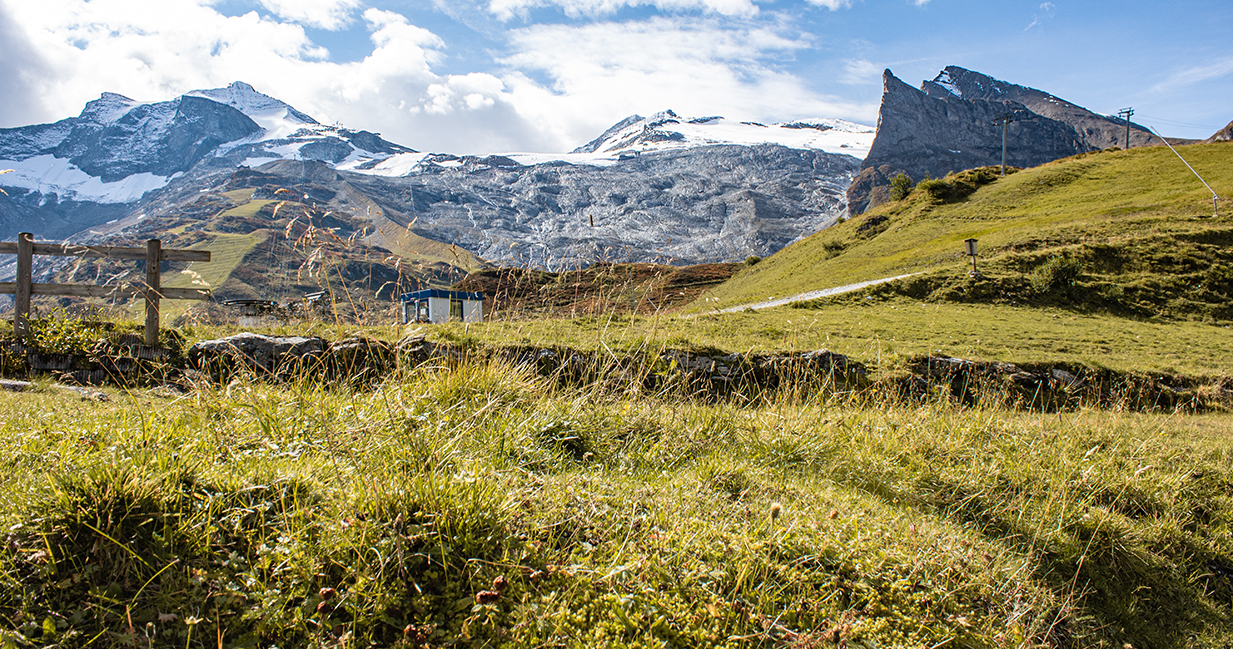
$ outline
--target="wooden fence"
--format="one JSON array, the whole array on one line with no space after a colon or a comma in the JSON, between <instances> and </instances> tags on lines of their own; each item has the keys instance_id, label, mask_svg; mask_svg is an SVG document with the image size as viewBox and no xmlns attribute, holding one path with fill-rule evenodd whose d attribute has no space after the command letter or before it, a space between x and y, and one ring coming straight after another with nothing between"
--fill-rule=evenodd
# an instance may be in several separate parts
<instances>
[{"instance_id":1,"label":"wooden fence","mask_svg":"<svg viewBox=\"0 0 1233 649\"><path fill-rule=\"evenodd\" d=\"M143 295L146 301L145 344L152 347L158 345L160 299L210 299L209 289L161 288L161 261L211 261L210 251L162 249L160 239L147 240L146 248L78 245L65 243L35 243L31 233L20 233L17 242L0 242L0 254L17 254L16 282L0 282L0 294L15 294L14 330L17 337L25 342L29 333L28 323L31 295L43 295L85 297L114 297ZM33 255L140 260L146 260L146 282L119 286L106 286L75 284L32 283Z\"/></svg>"}]
</instances>

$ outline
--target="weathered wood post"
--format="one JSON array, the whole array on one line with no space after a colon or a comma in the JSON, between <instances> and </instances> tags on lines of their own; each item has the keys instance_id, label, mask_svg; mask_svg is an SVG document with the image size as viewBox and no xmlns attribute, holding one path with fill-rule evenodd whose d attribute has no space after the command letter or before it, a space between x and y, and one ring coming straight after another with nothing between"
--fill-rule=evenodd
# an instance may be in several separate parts
<instances>
[{"instance_id":1,"label":"weathered wood post","mask_svg":"<svg viewBox=\"0 0 1233 649\"><path fill-rule=\"evenodd\" d=\"M160 321L159 313L160 305L161 275L161 241L157 239L147 240L146 271L146 296L145 345L155 348L158 344Z\"/></svg>"},{"instance_id":2,"label":"weathered wood post","mask_svg":"<svg viewBox=\"0 0 1233 649\"><path fill-rule=\"evenodd\" d=\"M28 321L30 310L32 290L32 273L33 239L32 233L19 233L17 244L17 257L15 303L14 332L17 338L24 342L28 341L29 325Z\"/></svg>"},{"instance_id":3,"label":"weathered wood post","mask_svg":"<svg viewBox=\"0 0 1233 649\"><path fill-rule=\"evenodd\" d=\"M11 294L15 296L14 330L18 338L28 343L30 302L32 294L77 297L124 297L145 295L146 301L145 343L154 348L158 342L161 299L210 299L210 293L207 289L193 288L162 288L161 283L161 261L211 261L211 252L201 250L164 250L159 239L148 240L145 248L81 245L65 243L35 243L31 233L21 233L17 242L0 242L0 254L17 255L17 273L15 282L0 282L0 294ZM101 286L32 282L32 257L37 255L112 259L147 260L145 285L136 282L126 286Z\"/></svg>"}]
</instances>

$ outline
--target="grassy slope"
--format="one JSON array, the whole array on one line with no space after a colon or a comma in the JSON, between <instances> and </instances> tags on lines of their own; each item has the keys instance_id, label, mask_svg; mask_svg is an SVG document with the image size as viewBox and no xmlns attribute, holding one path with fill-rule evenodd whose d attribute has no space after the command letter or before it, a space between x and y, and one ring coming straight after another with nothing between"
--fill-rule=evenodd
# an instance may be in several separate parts
<instances>
[{"instance_id":1,"label":"grassy slope","mask_svg":"<svg viewBox=\"0 0 1233 649\"><path fill-rule=\"evenodd\" d=\"M776 400L754 407L584 386L568 390L497 364L417 370L363 390L238 382L172 397L161 391L118 393L101 403L54 389L32 394L0 393L1 523L8 532L0 556L0 635L18 646L164 646L411 646L1038 647L1216 647L1233 632L1231 454L1224 417L1182 417L1088 412L1046 416L935 405L860 409L840 402Z\"/></svg>"},{"instance_id":2,"label":"grassy slope","mask_svg":"<svg viewBox=\"0 0 1233 649\"><path fill-rule=\"evenodd\" d=\"M366 218L372 220L378 229L378 234L375 238L375 243L416 264L444 263L463 269L468 272L482 268L485 264L471 253L463 248L423 237L394 221L387 218L379 205L360 192L347 190L346 196L358 209L363 208Z\"/></svg>"},{"instance_id":3,"label":"grassy slope","mask_svg":"<svg viewBox=\"0 0 1233 649\"><path fill-rule=\"evenodd\" d=\"M1205 250L1187 250L1187 242L1228 247L1231 217L1200 221L1193 217L1211 216L1211 196L1169 149L1157 147L1121 152L1106 152L1068 159L1015 173L979 189L966 200L955 204L935 205L918 192L905 201L889 204L805 239L737 275L729 283L715 289L691 308L697 312L900 274L940 269L959 275L966 269L962 241L978 237L984 266L995 270L1001 257L1029 251L1037 256L1083 244L1133 249L1143 241L1166 235L1179 242L1176 250L1154 252L1158 255L1187 255L1193 252L1201 263ZM1180 147L1182 153L1221 195L1233 194L1233 147L1225 143ZM1112 281L1134 281L1144 274L1131 268L1110 274ZM886 217L885 225L862 233L857 228L875 218ZM1008 264L1010 273L1021 270L1021 264Z\"/></svg>"},{"instance_id":4,"label":"grassy slope","mask_svg":"<svg viewBox=\"0 0 1233 649\"><path fill-rule=\"evenodd\" d=\"M600 315L563 320L496 321L475 325L439 325L436 330L456 339L469 337L495 344L565 345L578 348L655 349L663 346L761 353L829 349L870 365L887 368L914 356L927 354L1015 362L1073 362L1121 371L1164 372L1207 377L1227 376L1233 354L1233 339L1228 328L1195 323L1166 323L1146 322L1099 314L1077 314L1068 310L944 303L928 303L900 298L816 307L812 305L719 315L634 317Z\"/></svg>"}]
</instances>

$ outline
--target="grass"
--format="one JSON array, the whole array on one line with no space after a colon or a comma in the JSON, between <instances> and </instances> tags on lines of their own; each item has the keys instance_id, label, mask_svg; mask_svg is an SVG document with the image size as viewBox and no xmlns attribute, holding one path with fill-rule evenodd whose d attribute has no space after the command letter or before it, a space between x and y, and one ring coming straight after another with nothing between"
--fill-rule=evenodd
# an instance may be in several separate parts
<instances>
[{"instance_id":1,"label":"grass","mask_svg":"<svg viewBox=\"0 0 1233 649\"><path fill-rule=\"evenodd\" d=\"M250 199L242 204L218 214L216 218L253 217L265 207L271 204L275 204L281 201L270 199L262 199L252 200ZM251 196L251 190L243 190Z\"/></svg>"},{"instance_id":2,"label":"grass","mask_svg":"<svg viewBox=\"0 0 1233 649\"><path fill-rule=\"evenodd\" d=\"M1216 220L1211 217L1211 195L1167 148L1155 147L1083 155L1017 172L980 186L982 171L965 172L933 184L974 188L971 194L916 190L906 200L889 203L807 238L750 267L696 302L691 309L700 312L879 278L924 271L953 276L966 273L963 240L978 238L983 272L1007 278L1022 277L1051 254L1069 254L1086 248L1090 271L1101 284L1188 286L1210 282L1205 273L1214 266L1224 268L1233 263L1227 252L1231 218L1227 213ZM1222 196L1233 192L1233 172L1226 163L1231 149L1225 144L1182 146L1179 150ZM1209 316L1210 309L1166 302L1177 293L1145 290L1146 313L1180 319ZM1194 304L1205 305L1227 302L1228 285L1216 277L1220 295L1197 299ZM1104 256L1121 263L1099 263ZM1133 302L1122 309L1136 311Z\"/></svg>"},{"instance_id":3,"label":"grass","mask_svg":"<svg viewBox=\"0 0 1233 649\"><path fill-rule=\"evenodd\" d=\"M210 286L220 286L227 278L235 267L254 249L266 241L271 234L267 232L264 237L259 234L236 234L212 233L210 242L198 248L211 251L211 259L209 263L194 264L188 268L196 273ZM165 285L191 287L195 278L189 274L181 273L169 278Z\"/></svg>"},{"instance_id":4,"label":"grass","mask_svg":"<svg viewBox=\"0 0 1233 649\"><path fill-rule=\"evenodd\" d=\"M831 301L719 315L581 317L568 320L496 321L475 325L450 324L437 327L444 335L494 344L562 345L582 349L635 349L665 345L679 348L761 353L829 349L874 366L891 367L918 355L937 355L1021 363L1044 362L1075 362L1127 372L1164 372L1200 376L1227 376L1233 353L1233 341L1227 328L1188 322L1149 322L1102 314L1080 314L1064 309L952 303L928 303L880 294L842 302Z\"/></svg>"},{"instance_id":5,"label":"grass","mask_svg":"<svg viewBox=\"0 0 1233 649\"><path fill-rule=\"evenodd\" d=\"M612 646L847 647L1214 646L1230 636L1233 598L1229 484L1233 484L1227 415L1180 417L1087 411L1057 416L930 404L868 408L822 396L770 398L757 407L695 402L670 392L640 394L588 385L568 389L499 362L407 370L370 389L235 381L176 394L161 390L114 392L101 403L45 386L33 394L0 393L0 493L7 542L0 554L0 622L6 642L18 646Z\"/></svg>"}]
</instances>

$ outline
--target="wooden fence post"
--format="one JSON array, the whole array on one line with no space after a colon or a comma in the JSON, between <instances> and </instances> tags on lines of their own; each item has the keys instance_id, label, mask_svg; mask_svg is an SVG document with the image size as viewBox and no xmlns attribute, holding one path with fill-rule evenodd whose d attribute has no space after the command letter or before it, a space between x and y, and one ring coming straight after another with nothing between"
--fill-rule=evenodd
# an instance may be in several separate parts
<instances>
[{"instance_id":1,"label":"wooden fence post","mask_svg":"<svg viewBox=\"0 0 1233 649\"><path fill-rule=\"evenodd\" d=\"M145 342L147 346L154 347L158 346L161 279L161 241L157 239L147 240L146 273L146 299Z\"/></svg>"},{"instance_id":2,"label":"wooden fence post","mask_svg":"<svg viewBox=\"0 0 1233 649\"><path fill-rule=\"evenodd\" d=\"M28 321L30 310L32 290L32 273L33 239L32 233L19 233L17 244L17 255L14 330L15 336L24 343L28 343L29 327Z\"/></svg>"}]
</instances>

